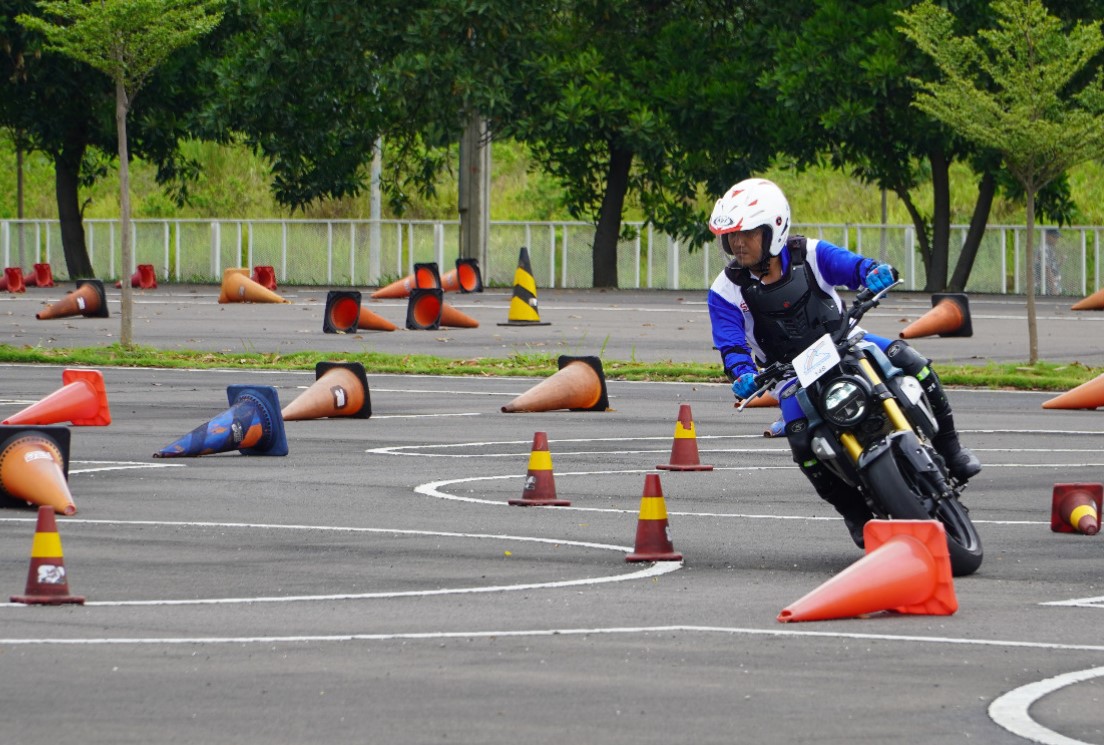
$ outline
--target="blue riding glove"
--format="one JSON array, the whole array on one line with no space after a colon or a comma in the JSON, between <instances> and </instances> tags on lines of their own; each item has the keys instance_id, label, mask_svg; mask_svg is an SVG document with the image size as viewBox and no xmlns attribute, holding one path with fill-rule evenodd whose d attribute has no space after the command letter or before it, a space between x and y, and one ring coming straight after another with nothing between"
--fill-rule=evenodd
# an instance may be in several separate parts
<instances>
[{"instance_id":1,"label":"blue riding glove","mask_svg":"<svg viewBox=\"0 0 1104 745\"><path fill-rule=\"evenodd\" d=\"M897 279L897 273L891 265L882 263L878 265L867 274L864 283L873 292L878 293L891 286Z\"/></svg>"},{"instance_id":2,"label":"blue riding glove","mask_svg":"<svg viewBox=\"0 0 1104 745\"><path fill-rule=\"evenodd\" d=\"M745 400L751 397L759 388L755 381L755 374L751 373L746 373L739 376L732 384L732 390L735 396Z\"/></svg>"}]
</instances>

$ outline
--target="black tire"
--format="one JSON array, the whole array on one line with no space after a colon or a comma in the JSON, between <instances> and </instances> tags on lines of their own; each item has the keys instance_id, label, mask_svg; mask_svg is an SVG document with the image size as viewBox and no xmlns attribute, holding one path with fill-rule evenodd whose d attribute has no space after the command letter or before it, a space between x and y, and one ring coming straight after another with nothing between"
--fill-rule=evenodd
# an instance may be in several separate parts
<instances>
[{"instance_id":1,"label":"black tire","mask_svg":"<svg viewBox=\"0 0 1104 745\"><path fill-rule=\"evenodd\" d=\"M931 500L922 481L911 473L912 468L906 460L897 456L894 450L877 459L868 467L867 482L876 486L878 497L890 517L898 519L928 520L935 519L942 523L946 532L953 576L967 576L977 571L983 561L983 550L980 538L965 508L957 499L937 501L935 514L929 514L924 505L925 499Z\"/></svg>"}]
</instances>

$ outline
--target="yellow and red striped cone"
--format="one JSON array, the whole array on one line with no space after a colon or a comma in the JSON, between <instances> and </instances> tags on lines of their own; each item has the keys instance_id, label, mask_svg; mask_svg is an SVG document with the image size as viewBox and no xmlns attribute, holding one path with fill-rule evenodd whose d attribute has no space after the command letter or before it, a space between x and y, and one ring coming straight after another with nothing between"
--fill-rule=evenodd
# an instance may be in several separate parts
<instances>
[{"instance_id":1,"label":"yellow and red striped cone","mask_svg":"<svg viewBox=\"0 0 1104 745\"><path fill-rule=\"evenodd\" d=\"M53 507L41 506L38 511L36 530L33 541L29 571L24 595L11 596L10 601L16 603L47 605L70 604L84 604L85 597L70 595L66 570L64 564L60 537L57 531Z\"/></svg>"},{"instance_id":2,"label":"yellow and red striped cone","mask_svg":"<svg viewBox=\"0 0 1104 745\"><path fill-rule=\"evenodd\" d=\"M683 555L674 551L671 539L667 513L658 474L647 474L639 514L634 552L625 557L626 562L665 561L682 561Z\"/></svg>"},{"instance_id":3,"label":"yellow and red striped cone","mask_svg":"<svg viewBox=\"0 0 1104 745\"><path fill-rule=\"evenodd\" d=\"M518 506L571 506L571 501L557 499L551 458L548 448L547 436L545 432L536 432L534 435L525 483L521 499L509 500L508 504Z\"/></svg>"},{"instance_id":4,"label":"yellow and red striped cone","mask_svg":"<svg viewBox=\"0 0 1104 745\"><path fill-rule=\"evenodd\" d=\"M1052 505L1051 528L1053 532L1063 532L1068 533L1077 532L1087 535L1094 535L1099 532L1102 501L1104 497L1104 485L1097 483L1064 483L1054 485Z\"/></svg>"},{"instance_id":5,"label":"yellow and red striped cone","mask_svg":"<svg viewBox=\"0 0 1104 745\"><path fill-rule=\"evenodd\" d=\"M656 469L676 471L712 471L714 466L701 464L696 441L695 428L689 404L681 404L678 418L676 422L671 455L669 464L656 465Z\"/></svg>"}]
</instances>

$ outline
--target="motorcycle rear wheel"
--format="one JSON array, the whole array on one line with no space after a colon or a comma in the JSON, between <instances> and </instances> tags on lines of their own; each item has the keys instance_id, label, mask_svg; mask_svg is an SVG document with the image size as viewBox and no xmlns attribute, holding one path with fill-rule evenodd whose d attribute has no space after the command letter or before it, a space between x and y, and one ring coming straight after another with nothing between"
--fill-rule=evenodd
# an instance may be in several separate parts
<instances>
[{"instance_id":1,"label":"motorcycle rear wheel","mask_svg":"<svg viewBox=\"0 0 1104 745\"><path fill-rule=\"evenodd\" d=\"M892 518L918 520L937 520L943 524L946 534L953 576L967 576L977 571L983 561L983 550L980 538L966 508L956 499L935 501L922 480L913 473L911 465L895 453L888 453L871 464L868 473L868 482L878 486L878 493L884 507ZM930 514L925 507L925 502L935 502L934 514Z\"/></svg>"}]
</instances>

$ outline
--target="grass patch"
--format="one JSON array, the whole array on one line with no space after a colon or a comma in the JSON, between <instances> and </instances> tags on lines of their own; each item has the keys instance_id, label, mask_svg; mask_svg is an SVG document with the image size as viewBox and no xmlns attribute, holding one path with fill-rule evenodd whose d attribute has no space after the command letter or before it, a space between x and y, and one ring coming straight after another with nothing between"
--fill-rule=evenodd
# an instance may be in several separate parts
<instances>
[{"instance_id":1,"label":"grass patch","mask_svg":"<svg viewBox=\"0 0 1104 745\"><path fill-rule=\"evenodd\" d=\"M169 351L138 346L127 349L119 345L100 347L65 348L19 347L0 343L0 362L31 364L62 364L77 367L125 367L313 370L319 361L360 362L370 373L421 374L469 376L522 376L545 377L557 371L557 355L520 353L501 358L452 359L428 355L400 355L376 353L352 353L340 355L320 352L268 353L218 353L184 350ZM1104 374L1104 368L1092 368L1080 363L1056 363L1040 362L1034 365L1019 363L976 365L943 364L934 366L946 385L993 389L1064 391ZM718 364L666 361L654 362L602 360L606 377L613 380L723 383L725 379Z\"/></svg>"}]
</instances>

